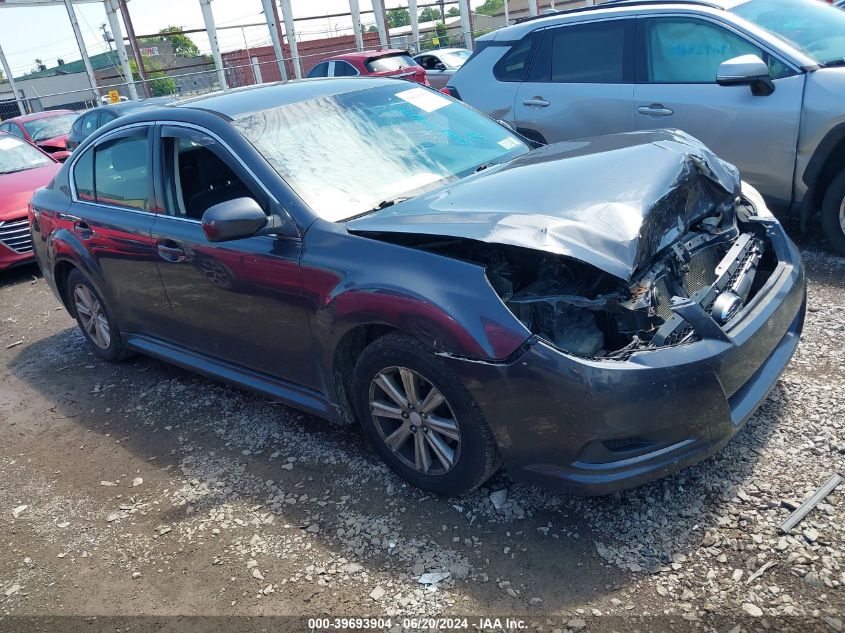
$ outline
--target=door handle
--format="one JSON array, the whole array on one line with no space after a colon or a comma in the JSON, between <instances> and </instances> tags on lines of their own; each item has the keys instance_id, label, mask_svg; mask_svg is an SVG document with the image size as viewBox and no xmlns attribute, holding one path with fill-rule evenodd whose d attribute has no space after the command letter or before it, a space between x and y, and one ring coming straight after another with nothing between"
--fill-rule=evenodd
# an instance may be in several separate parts
<instances>
[{"instance_id":1,"label":"door handle","mask_svg":"<svg viewBox=\"0 0 845 633\"><path fill-rule=\"evenodd\" d=\"M638 113L642 115L662 117L670 116L674 113L673 110L665 107L661 104L653 104L649 106L642 106L637 108Z\"/></svg>"},{"instance_id":2,"label":"door handle","mask_svg":"<svg viewBox=\"0 0 845 633\"><path fill-rule=\"evenodd\" d=\"M87 223L80 220L76 220L73 225L75 231L84 239L88 239L93 235L93 231Z\"/></svg>"},{"instance_id":3,"label":"door handle","mask_svg":"<svg viewBox=\"0 0 845 633\"><path fill-rule=\"evenodd\" d=\"M166 261L176 263L184 261L186 257L185 251L175 242L171 240L161 240L157 242L157 251L159 256Z\"/></svg>"},{"instance_id":4,"label":"door handle","mask_svg":"<svg viewBox=\"0 0 845 633\"><path fill-rule=\"evenodd\" d=\"M550 102L538 96L532 98L523 100L523 105L533 107L548 107L550 104Z\"/></svg>"}]
</instances>

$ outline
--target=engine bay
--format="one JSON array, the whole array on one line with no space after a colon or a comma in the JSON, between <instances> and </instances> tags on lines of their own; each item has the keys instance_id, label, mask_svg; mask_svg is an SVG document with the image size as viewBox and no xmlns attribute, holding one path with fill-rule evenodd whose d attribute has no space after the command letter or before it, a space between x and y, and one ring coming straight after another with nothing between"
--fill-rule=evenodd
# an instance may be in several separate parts
<instances>
[{"instance_id":1,"label":"engine bay","mask_svg":"<svg viewBox=\"0 0 845 633\"><path fill-rule=\"evenodd\" d=\"M573 258L517 246L484 243L468 239L419 235L390 235L391 241L484 266L490 285L510 311L536 336L565 352L584 358L625 360L634 352L687 343L710 337L726 338L722 329L756 293L774 269L776 261L767 248L766 232L759 223L747 221L753 211L741 205L706 216L675 242L662 250L628 282Z\"/></svg>"}]
</instances>

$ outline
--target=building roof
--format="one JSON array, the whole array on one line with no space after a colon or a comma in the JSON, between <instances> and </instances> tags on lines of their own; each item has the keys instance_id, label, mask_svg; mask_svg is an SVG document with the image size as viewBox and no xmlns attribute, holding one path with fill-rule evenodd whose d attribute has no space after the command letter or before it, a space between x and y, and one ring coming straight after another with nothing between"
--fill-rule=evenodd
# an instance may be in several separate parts
<instances>
[{"instance_id":1,"label":"building roof","mask_svg":"<svg viewBox=\"0 0 845 633\"><path fill-rule=\"evenodd\" d=\"M79 59L39 71L26 74L15 79L28 79L53 76L61 74L70 74L74 73L85 72L85 67L83 61ZM107 69L120 68L120 62L116 51L110 51L91 56L89 58L93 70L95 71Z\"/></svg>"}]
</instances>

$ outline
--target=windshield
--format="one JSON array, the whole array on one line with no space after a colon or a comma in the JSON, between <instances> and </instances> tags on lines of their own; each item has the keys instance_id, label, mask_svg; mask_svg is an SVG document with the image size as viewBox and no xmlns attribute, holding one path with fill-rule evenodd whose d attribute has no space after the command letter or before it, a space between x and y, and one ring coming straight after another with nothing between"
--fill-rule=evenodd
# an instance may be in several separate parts
<instances>
[{"instance_id":1,"label":"windshield","mask_svg":"<svg viewBox=\"0 0 845 633\"><path fill-rule=\"evenodd\" d=\"M32 140L36 142L67 134L69 134L74 121L78 118L78 113L65 114L23 122L24 127Z\"/></svg>"},{"instance_id":2,"label":"windshield","mask_svg":"<svg viewBox=\"0 0 845 633\"><path fill-rule=\"evenodd\" d=\"M320 98L284 106L245 117L234 124L310 207L324 220L341 221L373 210L398 198L411 197L472 173L481 166L508 160L529 151L528 146L504 127L456 101L427 88L390 85Z\"/></svg>"},{"instance_id":3,"label":"windshield","mask_svg":"<svg viewBox=\"0 0 845 633\"><path fill-rule=\"evenodd\" d=\"M398 54L372 59L366 62L365 67L371 72L382 72L399 70L405 68L419 66L409 55Z\"/></svg>"},{"instance_id":4,"label":"windshield","mask_svg":"<svg viewBox=\"0 0 845 633\"><path fill-rule=\"evenodd\" d=\"M41 167L53 162L41 152L24 141L18 139L10 136L0 135L0 174L7 174L26 170Z\"/></svg>"},{"instance_id":5,"label":"windshield","mask_svg":"<svg viewBox=\"0 0 845 633\"><path fill-rule=\"evenodd\" d=\"M471 56L471 52L467 50L461 50L463 51L458 51L441 54L441 59L445 65L450 68L458 68L462 66L467 59Z\"/></svg>"},{"instance_id":6,"label":"windshield","mask_svg":"<svg viewBox=\"0 0 845 633\"><path fill-rule=\"evenodd\" d=\"M735 14L775 34L823 65L845 60L845 12L817 0L752 0L733 9Z\"/></svg>"}]
</instances>

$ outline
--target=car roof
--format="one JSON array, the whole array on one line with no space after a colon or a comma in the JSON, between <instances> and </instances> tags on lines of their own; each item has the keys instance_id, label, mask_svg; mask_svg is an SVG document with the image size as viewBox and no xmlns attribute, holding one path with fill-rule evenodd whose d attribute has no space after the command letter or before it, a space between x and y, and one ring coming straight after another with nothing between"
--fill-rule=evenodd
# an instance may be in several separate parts
<instances>
[{"instance_id":1,"label":"car roof","mask_svg":"<svg viewBox=\"0 0 845 633\"><path fill-rule=\"evenodd\" d=\"M167 107L200 109L213 112L231 119L237 119L259 112L312 99L358 91L381 86L394 85L400 79L367 77L358 77L348 78L318 78L287 81L251 86L216 92L184 100Z\"/></svg>"},{"instance_id":2,"label":"car roof","mask_svg":"<svg viewBox=\"0 0 845 633\"><path fill-rule=\"evenodd\" d=\"M79 114L75 111L71 110L49 110L46 111L13 117L4 120L4 122L24 122L68 114Z\"/></svg>"},{"instance_id":3,"label":"car roof","mask_svg":"<svg viewBox=\"0 0 845 633\"><path fill-rule=\"evenodd\" d=\"M373 50L358 51L337 55L321 60L321 61L344 60L366 60L381 57L399 55L407 55L408 51L404 49L384 49L380 50L372 49Z\"/></svg>"}]
</instances>

